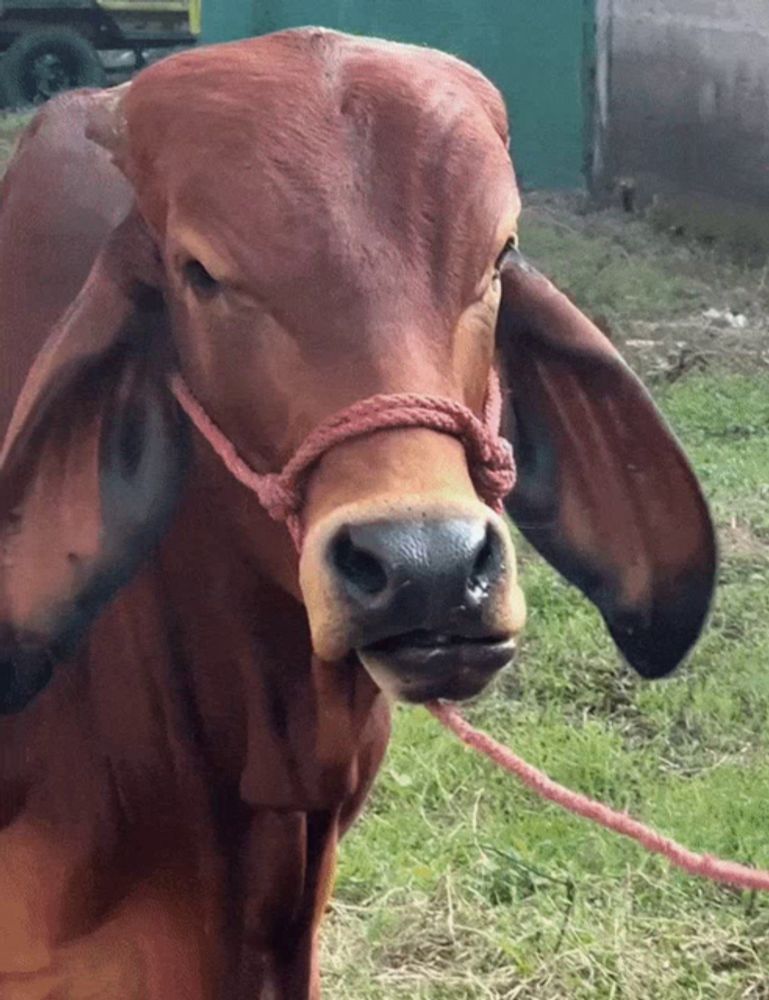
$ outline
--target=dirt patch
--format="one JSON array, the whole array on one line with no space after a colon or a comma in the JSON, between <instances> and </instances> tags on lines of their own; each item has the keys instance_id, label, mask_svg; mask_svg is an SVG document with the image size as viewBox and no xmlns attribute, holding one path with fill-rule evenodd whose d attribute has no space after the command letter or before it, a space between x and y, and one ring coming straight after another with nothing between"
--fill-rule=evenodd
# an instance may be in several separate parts
<instances>
[{"instance_id":1,"label":"dirt patch","mask_svg":"<svg viewBox=\"0 0 769 1000\"><path fill-rule=\"evenodd\" d=\"M722 553L741 559L769 559L769 540L762 537L752 530L750 526L735 519L728 524L721 527L719 534L719 541Z\"/></svg>"}]
</instances>

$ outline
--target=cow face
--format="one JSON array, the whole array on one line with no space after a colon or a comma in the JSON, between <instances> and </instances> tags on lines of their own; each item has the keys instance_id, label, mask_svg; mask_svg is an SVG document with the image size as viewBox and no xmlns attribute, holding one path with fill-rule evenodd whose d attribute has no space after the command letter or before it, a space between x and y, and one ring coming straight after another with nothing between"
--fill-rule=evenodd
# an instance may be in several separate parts
<instances>
[{"instance_id":1,"label":"cow face","mask_svg":"<svg viewBox=\"0 0 769 1000\"><path fill-rule=\"evenodd\" d=\"M495 352L495 330L501 294L500 263L515 236L519 200L501 126L503 114L497 93L477 75L448 57L317 35L311 38L288 35L270 51L267 64L248 46L191 55L139 77L122 104L126 120L125 169L133 181L140 207L161 245L180 366L200 401L247 459L280 469L314 427L354 401L385 392L439 395L481 412ZM316 653L332 661L356 652L383 686L410 699L474 695L510 659L525 616L509 531L476 495L460 442L435 430L411 429L377 433L331 449L312 472L305 508L301 584Z\"/></svg>"},{"instance_id":2,"label":"cow face","mask_svg":"<svg viewBox=\"0 0 769 1000\"><path fill-rule=\"evenodd\" d=\"M154 65L118 95L99 101L88 134L108 147L134 190L138 218L154 242L175 360L198 399L245 459L258 468L281 469L311 430L354 401L383 393L419 393L449 398L480 414L492 367L498 366L507 388L506 427L518 452L519 480L509 508L542 553L599 606L620 648L641 671L652 676L673 669L701 627L710 594L714 562L711 523L688 465L648 398L602 335L520 258L515 246L519 200L507 146L505 113L498 92L471 68L438 52L303 30L184 54ZM450 435L417 428L380 431L331 448L315 465L307 488L299 582L317 656L330 661L356 654L383 688L407 700L468 697L510 660L525 614L508 527L477 497L462 445Z\"/></svg>"}]
</instances>

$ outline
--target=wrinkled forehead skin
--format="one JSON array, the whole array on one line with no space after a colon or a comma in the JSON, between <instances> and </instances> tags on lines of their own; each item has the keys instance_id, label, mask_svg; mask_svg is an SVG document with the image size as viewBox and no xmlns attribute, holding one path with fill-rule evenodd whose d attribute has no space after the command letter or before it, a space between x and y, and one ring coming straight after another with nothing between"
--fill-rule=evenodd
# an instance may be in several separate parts
<instances>
[{"instance_id":1,"label":"wrinkled forehead skin","mask_svg":"<svg viewBox=\"0 0 769 1000\"><path fill-rule=\"evenodd\" d=\"M121 165L134 183L141 211L169 253L197 250L201 240L210 260L235 283L296 314L299 324L313 318L312 296L297 296L297 287L322 289L340 304L365 301L369 308L404 300L405 289L442 312L460 309L471 297L500 244L513 230L520 204L507 148L507 121L500 93L479 73L458 60L435 51L314 30L279 34L177 55L145 71L129 89L123 105L128 137Z\"/></svg>"}]
</instances>

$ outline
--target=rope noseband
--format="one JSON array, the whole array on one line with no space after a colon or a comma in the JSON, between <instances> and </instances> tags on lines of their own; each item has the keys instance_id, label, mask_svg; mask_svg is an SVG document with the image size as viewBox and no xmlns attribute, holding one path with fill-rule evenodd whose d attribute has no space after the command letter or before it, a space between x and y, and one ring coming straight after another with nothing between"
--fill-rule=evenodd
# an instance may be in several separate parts
<instances>
[{"instance_id":1,"label":"rope noseband","mask_svg":"<svg viewBox=\"0 0 769 1000\"><path fill-rule=\"evenodd\" d=\"M457 437L465 448L470 474L478 494L494 511L501 512L503 500L515 485L515 466L511 444L499 435L501 416L501 392L497 375L492 373L488 382L482 418L478 418L469 408L449 398L412 393L376 395L356 402L332 416L310 432L280 472L258 473L243 460L232 443L210 417L179 374L170 376L170 387L180 406L233 476L256 495L260 503L273 519L286 524L297 549L301 549L302 535L301 515L309 472L326 452L338 444L379 431L408 428L424 428Z\"/></svg>"}]
</instances>

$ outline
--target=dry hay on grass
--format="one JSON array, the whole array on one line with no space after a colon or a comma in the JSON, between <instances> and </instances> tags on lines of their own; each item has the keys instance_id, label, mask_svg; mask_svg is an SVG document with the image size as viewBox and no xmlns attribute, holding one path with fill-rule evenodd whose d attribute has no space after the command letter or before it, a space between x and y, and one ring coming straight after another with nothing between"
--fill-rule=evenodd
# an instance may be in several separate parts
<instances>
[{"instance_id":1,"label":"dry hay on grass","mask_svg":"<svg viewBox=\"0 0 769 1000\"><path fill-rule=\"evenodd\" d=\"M734 251L716 243L705 244L656 227L646 218L613 209L589 210L584 196L532 192L526 195L522 219L523 249L581 304L641 375L651 383L673 382L692 372L714 369L749 374L769 367L769 263L754 258L739 260Z\"/></svg>"}]
</instances>

